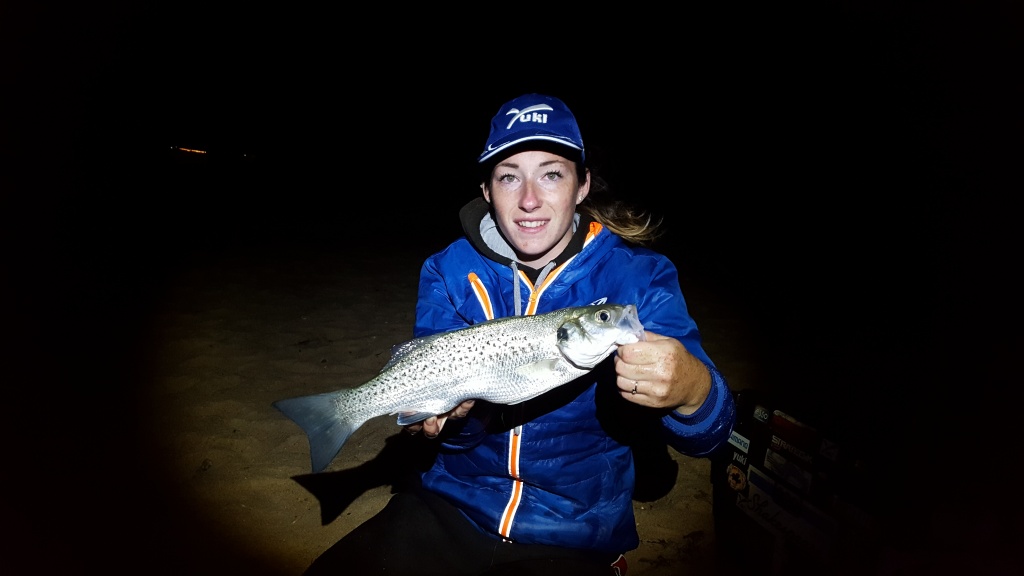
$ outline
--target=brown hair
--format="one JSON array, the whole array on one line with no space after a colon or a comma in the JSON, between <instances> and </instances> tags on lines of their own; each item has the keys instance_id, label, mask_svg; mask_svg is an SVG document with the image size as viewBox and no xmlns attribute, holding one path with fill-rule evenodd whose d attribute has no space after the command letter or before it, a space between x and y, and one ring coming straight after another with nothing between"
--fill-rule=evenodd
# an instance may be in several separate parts
<instances>
[{"instance_id":1,"label":"brown hair","mask_svg":"<svg viewBox=\"0 0 1024 576\"><path fill-rule=\"evenodd\" d=\"M662 218L655 219L653 215L612 196L609 184L603 179L581 164L577 163L577 175L580 182L584 182L588 174L591 179L589 195L576 207L580 212L589 216L628 242L640 245L649 245L662 235Z\"/></svg>"}]
</instances>

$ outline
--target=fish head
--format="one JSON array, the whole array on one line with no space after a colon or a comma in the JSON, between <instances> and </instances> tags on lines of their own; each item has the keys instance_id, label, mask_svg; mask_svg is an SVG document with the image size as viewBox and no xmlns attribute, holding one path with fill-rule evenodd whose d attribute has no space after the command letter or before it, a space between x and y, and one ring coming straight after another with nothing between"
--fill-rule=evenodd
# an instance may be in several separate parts
<instances>
[{"instance_id":1,"label":"fish head","mask_svg":"<svg viewBox=\"0 0 1024 576\"><path fill-rule=\"evenodd\" d=\"M564 357L574 365L580 368L590 369L605 359L621 345L634 343L644 339L644 329L639 319L636 305L603 304L592 306L578 307L566 318L557 331L558 347Z\"/></svg>"}]
</instances>

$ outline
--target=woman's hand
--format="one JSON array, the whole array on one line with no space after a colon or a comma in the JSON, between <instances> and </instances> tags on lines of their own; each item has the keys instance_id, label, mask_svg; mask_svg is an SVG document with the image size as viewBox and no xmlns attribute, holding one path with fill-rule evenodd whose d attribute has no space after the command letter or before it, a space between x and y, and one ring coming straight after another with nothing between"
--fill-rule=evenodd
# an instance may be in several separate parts
<instances>
[{"instance_id":1,"label":"woman's hand","mask_svg":"<svg viewBox=\"0 0 1024 576\"><path fill-rule=\"evenodd\" d=\"M474 406L475 400L470 399L463 402L450 411L441 415L433 416L419 422L405 426L405 430L412 435L422 431L425 437L432 439L438 436L445 423L449 418L454 419L460 419L466 417L470 409Z\"/></svg>"},{"instance_id":2,"label":"woman's hand","mask_svg":"<svg viewBox=\"0 0 1024 576\"><path fill-rule=\"evenodd\" d=\"M673 408L683 415L693 414L703 403L711 390L711 377L707 367L687 350L679 340L663 336L647 331L645 341L619 346L614 361L617 374L617 385L623 398L641 405L657 408Z\"/></svg>"}]
</instances>

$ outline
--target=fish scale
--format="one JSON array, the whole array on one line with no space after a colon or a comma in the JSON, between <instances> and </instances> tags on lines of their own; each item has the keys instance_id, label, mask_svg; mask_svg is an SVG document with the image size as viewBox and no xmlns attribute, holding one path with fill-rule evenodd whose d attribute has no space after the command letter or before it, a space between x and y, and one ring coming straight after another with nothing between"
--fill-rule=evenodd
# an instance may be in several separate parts
<instances>
[{"instance_id":1,"label":"fish scale","mask_svg":"<svg viewBox=\"0 0 1024 576\"><path fill-rule=\"evenodd\" d=\"M602 304L565 308L541 315L500 318L461 329L412 340L396 346L390 360L376 377L356 388L279 400L273 405L303 429L309 440L313 472L320 472L335 458L350 435L372 417L399 414L398 425L409 425L448 411L467 399L479 399L498 404L517 404L533 398L586 374L623 344L633 343L643 339L643 328L634 305Z\"/></svg>"}]
</instances>

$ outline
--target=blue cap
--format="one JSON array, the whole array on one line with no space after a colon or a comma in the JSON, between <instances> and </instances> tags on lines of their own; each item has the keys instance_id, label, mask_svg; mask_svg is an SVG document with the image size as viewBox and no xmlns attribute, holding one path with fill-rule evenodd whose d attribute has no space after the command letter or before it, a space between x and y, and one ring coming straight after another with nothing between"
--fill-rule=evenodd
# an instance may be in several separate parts
<instances>
[{"instance_id":1,"label":"blue cap","mask_svg":"<svg viewBox=\"0 0 1024 576\"><path fill-rule=\"evenodd\" d=\"M564 102L554 97L537 94L527 94L511 100L502 106L492 120L490 133L483 151L477 162L482 163L505 149L523 142L536 140L552 142L569 147L578 153L581 163L584 158L584 145L575 117Z\"/></svg>"}]
</instances>

